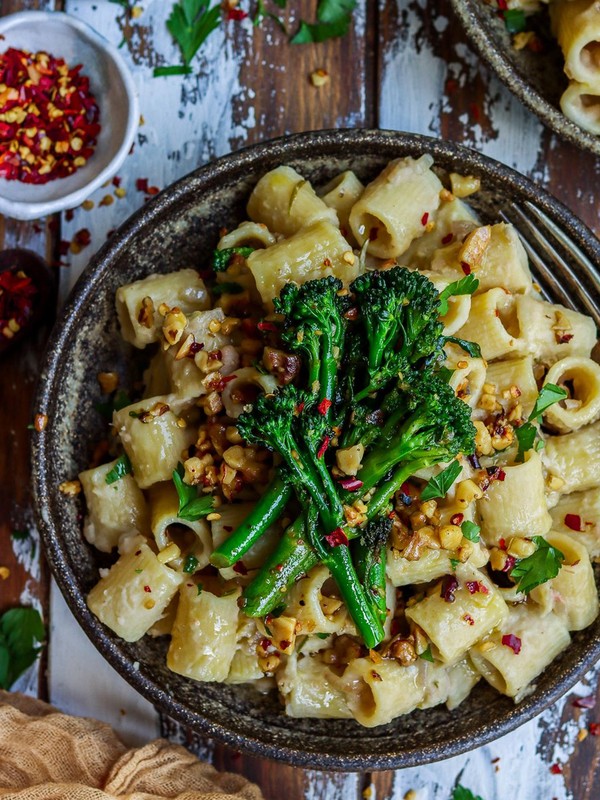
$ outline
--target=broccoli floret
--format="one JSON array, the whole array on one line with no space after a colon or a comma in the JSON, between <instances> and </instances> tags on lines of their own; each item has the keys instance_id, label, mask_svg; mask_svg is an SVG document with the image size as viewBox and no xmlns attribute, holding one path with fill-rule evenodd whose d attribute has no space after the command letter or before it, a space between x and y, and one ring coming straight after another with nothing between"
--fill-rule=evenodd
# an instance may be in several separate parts
<instances>
[{"instance_id":1,"label":"broccoli floret","mask_svg":"<svg viewBox=\"0 0 600 800\"><path fill-rule=\"evenodd\" d=\"M368 373L368 384L353 399L358 403L368 394L384 386L394 377L407 371L422 359L427 359L428 363L441 356L443 341L442 333L443 327L439 319L440 302L438 293L433 284L421 273L402 267L395 267L388 270L368 272L360 276L351 284L350 289L354 294L360 311L362 326L368 345L367 369Z\"/></svg>"},{"instance_id":2,"label":"broccoli floret","mask_svg":"<svg viewBox=\"0 0 600 800\"><path fill-rule=\"evenodd\" d=\"M342 282L333 275L299 285L292 283L286 284L279 297L274 300L275 311L285 316L282 339L289 348L302 354L306 359L308 371L308 388L313 392L320 402L325 401L326 418L330 418L329 408L335 399L337 373L342 359L347 321L344 315L350 306L348 296L340 293L342 289Z\"/></svg>"},{"instance_id":3,"label":"broccoli floret","mask_svg":"<svg viewBox=\"0 0 600 800\"><path fill-rule=\"evenodd\" d=\"M461 399L457 398L452 388L433 372L426 371L414 377L411 383L389 395L386 399L392 410L378 437L365 457L360 473L364 492L376 486L389 471L396 466L414 461L426 466L450 460L460 453L467 455L474 453L475 428L470 417L470 408Z\"/></svg>"}]
</instances>

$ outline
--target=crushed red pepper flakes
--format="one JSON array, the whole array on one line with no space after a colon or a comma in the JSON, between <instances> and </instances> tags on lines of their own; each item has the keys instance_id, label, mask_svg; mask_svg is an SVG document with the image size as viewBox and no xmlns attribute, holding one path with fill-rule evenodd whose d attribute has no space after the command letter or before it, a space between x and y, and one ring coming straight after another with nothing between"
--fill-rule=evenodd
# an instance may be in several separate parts
<instances>
[{"instance_id":1,"label":"crushed red pepper flakes","mask_svg":"<svg viewBox=\"0 0 600 800\"><path fill-rule=\"evenodd\" d=\"M343 545L348 545L349 541L347 536L341 527L338 527L329 534L324 537L326 542L332 547L335 547Z\"/></svg>"},{"instance_id":2,"label":"crushed red pepper flakes","mask_svg":"<svg viewBox=\"0 0 600 800\"><path fill-rule=\"evenodd\" d=\"M442 237L441 242L444 245L451 243L455 235L451 232Z\"/></svg>"},{"instance_id":3,"label":"crushed red pepper flakes","mask_svg":"<svg viewBox=\"0 0 600 800\"><path fill-rule=\"evenodd\" d=\"M70 251L75 254L79 253L83 249L91 243L91 233L86 227L76 232L70 243Z\"/></svg>"},{"instance_id":4,"label":"crushed red pepper flakes","mask_svg":"<svg viewBox=\"0 0 600 800\"><path fill-rule=\"evenodd\" d=\"M332 438L326 435L323 439L321 444L317 452L317 457L322 458L329 446L331 439Z\"/></svg>"},{"instance_id":5,"label":"crushed red pepper flakes","mask_svg":"<svg viewBox=\"0 0 600 800\"><path fill-rule=\"evenodd\" d=\"M426 226L428 222L429 218L429 212L426 212L422 215L421 220L421 224L422 226Z\"/></svg>"},{"instance_id":6,"label":"crushed red pepper flakes","mask_svg":"<svg viewBox=\"0 0 600 800\"><path fill-rule=\"evenodd\" d=\"M362 488L364 484L360 479L352 477L344 478L339 480L341 487L346 490L352 492L357 491Z\"/></svg>"},{"instance_id":7,"label":"crushed red pepper flakes","mask_svg":"<svg viewBox=\"0 0 600 800\"><path fill-rule=\"evenodd\" d=\"M580 515L574 514L566 514L564 519L565 525L569 528L574 531L581 532L582 530L581 519Z\"/></svg>"},{"instance_id":8,"label":"crushed red pepper flakes","mask_svg":"<svg viewBox=\"0 0 600 800\"><path fill-rule=\"evenodd\" d=\"M227 12L227 21L241 21L249 16L248 12L244 11L243 9L235 8L230 8Z\"/></svg>"},{"instance_id":9,"label":"crushed red pepper flakes","mask_svg":"<svg viewBox=\"0 0 600 800\"><path fill-rule=\"evenodd\" d=\"M590 723L589 728L589 733L593 736L600 736L600 723Z\"/></svg>"},{"instance_id":10,"label":"crushed red pepper flakes","mask_svg":"<svg viewBox=\"0 0 600 800\"><path fill-rule=\"evenodd\" d=\"M19 332L32 316L34 308L34 298L38 294L38 290L31 278L24 271L12 269L0 273L0 341L11 339Z\"/></svg>"},{"instance_id":11,"label":"crushed red pepper flakes","mask_svg":"<svg viewBox=\"0 0 600 800\"><path fill-rule=\"evenodd\" d=\"M241 575L245 575L249 572L243 561L239 560L232 567L235 572Z\"/></svg>"},{"instance_id":12,"label":"crushed red pepper flakes","mask_svg":"<svg viewBox=\"0 0 600 800\"><path fill-rule=\"evenodd\" d=\"M582 697L578 697L572 701L572 705L577 708L591 709L595 707L596 699L593 695Z\"/></svg>"},{"instance_id":13,"label":"crushed red pepper flakes","mask_svg":"<svg viewBox=\"0 0 600 800\"><path fill-rule=\"evenodd\" d=\"M319 403L317 407L318 412L322 415L325 416L332 404L332 401L327 398L323 398Z\"/></svg>"},{"instance_id":14,"label":"crushed red pepper flakes","mask_svg":"<svg viewBox=\"0 0 600 800\"><path fill-rule=\"evenodd\" d=\"M521 639L517 636L513 634L506 634L502 636L501 641L502 645L506 646L512 649L516 656L520 653L522 644Z\"/></svg>"},{"instance_id":15,"label":"crushed red pepper flakes","mask_svg":"<svg viewBox=\"0 0 600 800\"><path fill-rule=\"evenodd\" d=\"M550 768L550 772L553 774L563 774L563 769L561 765L557 763L553 763Z\"/></svg>"},{"instance_id":16,"label":"crushed red pepper flakes","mask_svg":"<svg viewBox=\"0 0 600 800\"><path fill-rule=\"evenodd\" d=\"M100 113L95 97L90 91L89 78L81 73L82 64L70 68L64 61L42 51L36 53L10 48L0 55L0 83L6 87L0 96L0 175L7 180L17 180L25 183L40 184L70 175L86 164L93 153L101 127L99 121Z\"/></svg>"},{"instance_id":17,"label":"crushed red pepper flakes","mask_svg":"<svg viewBox=\"0 0 600 800\"><path fill-rule=\"evenodd\" d=\"M470 265L466 262L465 261L461 261L460 265L462 270L465 275L470 275L472 270Z\"/></svg>"},{"instance_id":18,"label":"crushed red pepper flakes","mask_svg":"<svg viewBox=\"0 0 600 800\"><path fill-rule=\"evenodd\" d=\"M452 604L455 600L455 593L459 587L457 579L452 575L446 575L442 581L441 590L441 597L447 602Z\"/></svg>"}]
</instances>

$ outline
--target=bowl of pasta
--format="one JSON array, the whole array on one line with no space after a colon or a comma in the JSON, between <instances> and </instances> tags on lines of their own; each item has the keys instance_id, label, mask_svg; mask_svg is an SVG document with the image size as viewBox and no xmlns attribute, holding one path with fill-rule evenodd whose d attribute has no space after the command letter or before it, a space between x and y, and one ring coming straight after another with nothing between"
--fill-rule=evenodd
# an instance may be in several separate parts
<instances>
[{"instance_id":1,"label":"bowl of pasta","mask_svg":"<svg viewBox=\"0 0 600 800\"><path fill-rule=\"evenodd\" d=\"M405 767L455 755L505 734L557 700L600 656L600 623L593 561L600 555L599 367L591 356L600 314L594 267L539 271L530 264L517 230L500 216L516 202L530 202L594 264L600 264L600 243L566 208L516 172L465 148L417 135L377 131L324 131L274 140L222 158L177 182L128 220L97 254L75 289L49 345L35 406L42 422L32 435L34 488L40 528L50 566L75 616L97 648L134 687L170 717L242 750L312 768L357 770Z\"/></svg>"},{"instance_id":2,"label":"bowl of pasta","mask_svg":"<svg viewBox=\"0 0 600 800\"><path fill-rule=\"evenodd\" d=\"M598 23L596 6L588 0L553 0L549 3L523 0L450 0L455 12L477 52L514 94L552 130L563 138L584 149L600 155L600 63L597 56Z\"/></svg>"}]
</instances>

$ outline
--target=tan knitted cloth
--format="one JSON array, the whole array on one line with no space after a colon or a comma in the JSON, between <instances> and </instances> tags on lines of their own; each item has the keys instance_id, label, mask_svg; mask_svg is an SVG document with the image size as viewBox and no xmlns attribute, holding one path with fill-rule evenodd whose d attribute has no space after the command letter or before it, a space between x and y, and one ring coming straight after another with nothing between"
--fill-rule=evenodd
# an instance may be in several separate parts
<instances>
[{"instance_id":1,"label":"tan knitted cloth","mask_svg":"<svg viewBox=\"0 0 600 800\"><path fill-rule=\"evenodd\" d=\"M147 800L170 798L174 800L264 800L259 788L238 775L217 772L211 765L201 762L182 747L158 739L138 749L128 749L107 724L95 720L69 716L42 702L22 695L0 691L0 799L5 800Z\"/></svg>"}]
</instances>

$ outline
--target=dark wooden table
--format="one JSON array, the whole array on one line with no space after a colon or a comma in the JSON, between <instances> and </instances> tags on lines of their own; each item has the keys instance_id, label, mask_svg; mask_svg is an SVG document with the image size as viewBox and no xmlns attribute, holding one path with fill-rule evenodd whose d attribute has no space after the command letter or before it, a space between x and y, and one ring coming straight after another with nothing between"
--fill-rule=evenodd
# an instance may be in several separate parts
<instances>
[{"instance_id":1,"label":"dark wooden table","mask_svg":"<svg viewBox=\"0 0 600 800\"><path fill-rule=\"evenodd\" d=\"M29 247L55 266L62 296L107 234L145 200L135 189L135 179L145 175L161 187L202 163L235 148L291 132L339 127L381 127L425 133L472 146L517 168L545 186L600 234L600 207L595 198L600 175L599 159L555 138L494 79L470 51L446 1L359 2L352 32L344 39L293 48L274 24L254 30L249 24L228 23L224 37L209 45L198 62L199 78L152 84L151 67L176 57L164 24L171 2L140 0L127 10L107 0L48 2L1 0L1 15L29 8L65 10L90 23L116 44L124 40L122 51L138 82L145 125L141 125L134 155L121 170L127 197L109 205L100 201L112 187L94 194L95 208L27 223L6 218L0 222L2 248ZM258 782L267 798L358 798L372 785L371 798L401 800L410 789L419 789L414 798L445 800L457 776L487 800L495 798L597 800L600 795L600 738L577 733L595 719L593 710L587 716L567 702L502 742L445 763L420 770L355 776L315 773L241 755L217 744L203 742L186 732L163 729L213 759L216 766L239 772ZM48 622L50 578L39 551L31 508L27 425L32 419L31 399L47 332L47 328L0 358L0 528L0 565L10 568L10 576L0 583L0 611L20 603L37 603ZM65 245L82 226L92 230L92 244L80 253L64 253ZM54 700L53 675L44 657L36 689L41 696ZM331 81L317 90L308 78L317 67L327 69ZM290 2L298 17L313 18L316 2ZM11 532L29 530L30 539L17 542ZM560 761L563 775L552 774L551 765ZM591 690L596 692L596 675L591 676Z\"/></svg>"}]
</instances>

